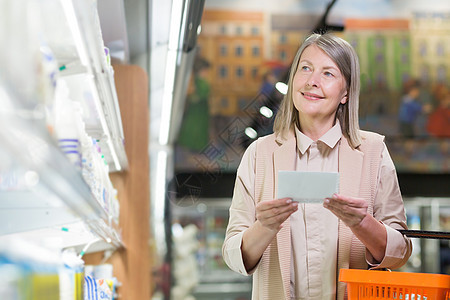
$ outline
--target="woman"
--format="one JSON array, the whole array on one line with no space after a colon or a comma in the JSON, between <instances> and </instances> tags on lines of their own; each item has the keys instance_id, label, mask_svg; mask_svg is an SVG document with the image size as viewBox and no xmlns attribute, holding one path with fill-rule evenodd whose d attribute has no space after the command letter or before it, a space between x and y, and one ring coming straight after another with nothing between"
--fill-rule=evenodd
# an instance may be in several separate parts
<instances>
[{"instance_id":1,"label":"woman","mask_svg":"<svg viewBox=\"0 0 450 300\"><path fill-rule=\"evenodd\" d=\"M354 49L345 41L331 34L313 34L307 38L298 51L291 68L288 90L275 120L274 133L259 139L248 147L239 166L223 250L224 260L230 268L244 275L253 275L253 299L335 299L345 298L345 284L336 282L340 268L380 269L401 267L411 255L411 242L395 229L407 229L405 213L394 166L381 136L374 133L360 131L358 125L359 77L359 63ZM286 198L276 200L279 170L301 171L340 172L340 192L324 200L323 205L298 203Z\"/></svg>"}]
</instances>

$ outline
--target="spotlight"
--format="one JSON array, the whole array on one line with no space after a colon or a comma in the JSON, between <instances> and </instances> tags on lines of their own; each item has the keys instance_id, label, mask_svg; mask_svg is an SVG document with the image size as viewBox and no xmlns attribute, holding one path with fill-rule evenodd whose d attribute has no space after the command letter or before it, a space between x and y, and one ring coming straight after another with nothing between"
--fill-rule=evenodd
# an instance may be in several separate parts
<instances>
[{"instance_id":1,"label":"spotlight","mask_svg":"<svg viewBox=\"0 0 450 300\"><path fill-rule=\"evenodd\" d=\"M260 111L260 113L264 116L269 119L273 116L273 111L269 108L266 106L262 106L259 111Z\"/></svg>"},{"instance_id":2,"label":"spotlight","mask_svg":"<svg viewBox=\"0 0 450 300\"><path fill-rule=\"evenodd\" d=\"M248 126L245 130L245 133L249 138L254 139L257 137L257 133L253 128L249 127Z\"/></svg>"},{"instance_id":3,"label":"spotlight","mask_svg":"<svg viewBox=\"0 0 450 300\"><path fill-rule=\"evenodd\" d=\"M277 82L275 85L275 87L280 93L284 95L287 94L288 88L288 87L285 83L281 82Z\"/></svg>"}]
</instances>

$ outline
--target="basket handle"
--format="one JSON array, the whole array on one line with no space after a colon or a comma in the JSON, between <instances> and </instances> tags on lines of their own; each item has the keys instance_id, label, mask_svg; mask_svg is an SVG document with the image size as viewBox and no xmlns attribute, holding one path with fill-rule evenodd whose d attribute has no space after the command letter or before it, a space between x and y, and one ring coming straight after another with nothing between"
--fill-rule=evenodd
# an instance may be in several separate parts
<instances>
[{"instance_id":1,"label":"basket handle","mask_svg":"<svg viewBox=\"0 0 450 300\"><path fill-rule=\"evenodd\" d=\"M450 239L450 232L438 231L433 231L413 230L401 230L397 229L399 232L406 236L414 238L419 238L440 239Z\"/></svg>"}]
</instances>

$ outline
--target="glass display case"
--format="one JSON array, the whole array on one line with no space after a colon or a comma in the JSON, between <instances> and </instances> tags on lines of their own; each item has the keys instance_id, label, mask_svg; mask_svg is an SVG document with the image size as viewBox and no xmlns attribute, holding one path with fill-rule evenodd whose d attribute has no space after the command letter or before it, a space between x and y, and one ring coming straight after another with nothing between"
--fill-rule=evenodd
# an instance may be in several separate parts
<instances>
[{"instance_id":1,"label":"glass display case","mask_svg":"<svg viewBox=\"0 0 450 300\"><path fill-rule=\"evenodd\" d=\"M231 203L231 198L201 198L194 201L172 201L171 205L172 217L172 226L175 236L178 229L195 226L195 233L196 247L194 252L197 270L194 274L198 274L197 283L191 294L197 299L251 299L251 277L244 277L230 270L223 261L221 250L224 239L229 214L228 210ZM404 199L409 230L450 231L450 198L437 198L421 197L409 198ZM412 272L450 274L450 249L448 240L411 238L413 245L413 253L405 266L397 271ZM175 262L172 269L177 269L177 263ZM186 244L186 240L180 247Z\"/></svg>"},{"instance_id":2,"label":"glass display case","mask_svg":"<svg viewBox=\"0 0 450 300\"><path fill-rule=\"evenodd\" d=\"M226 227L228 223L229 212L228 212L231 202L231 198L207 199L200 198L188 206L183 206L178 203L172 203L172 224L185 228L194 224L197 229L196 239L198 243L197 250L195 254L198 268L198 283L191 293L197 300L208 299L223 299L238 300L251 299L251 277L245 277L230 270L223 260L222 255L222 245L225 237ZM174 268L178 268L175 263Z\"/></svg>"},{"instance_id":3,"label":"glass display case","mask_svg":"<svg viewBox=\"0 0 450 300\"><path fill-rule=\"evenodd\" d=\"M439 231L450 232L450 198L413 197L415 198L405 198L404 200L407 217L407 221L409 229L416 230ZM444 239L411 238L413 245L413 251L411 256L407 263L402 269L402 271L411 272L450 274L450 240Z\"/></svg>"}]
</instances>

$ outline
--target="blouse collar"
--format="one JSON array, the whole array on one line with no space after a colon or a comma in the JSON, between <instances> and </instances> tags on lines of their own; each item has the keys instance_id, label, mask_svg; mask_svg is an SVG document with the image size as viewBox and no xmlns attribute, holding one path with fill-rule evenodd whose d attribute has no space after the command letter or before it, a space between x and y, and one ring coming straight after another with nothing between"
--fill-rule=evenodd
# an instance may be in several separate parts
<instances>
[{"instance_id":1,"label":"blouse collar","mask_svg":"<svg viewBox=\"0 0 450 300\"><path fill-rule=\"evenodd\" d=\"M336 124L330 129L321 137L317 140L325 144L330 148L334 148L342 137L342 133L340 124L339 120L336 120ZM297 147L301 153L303 155L311 145L314 141L310 138L304 134L295 126L295 132L297 143Z\"/></svg>"}]
</instances>

